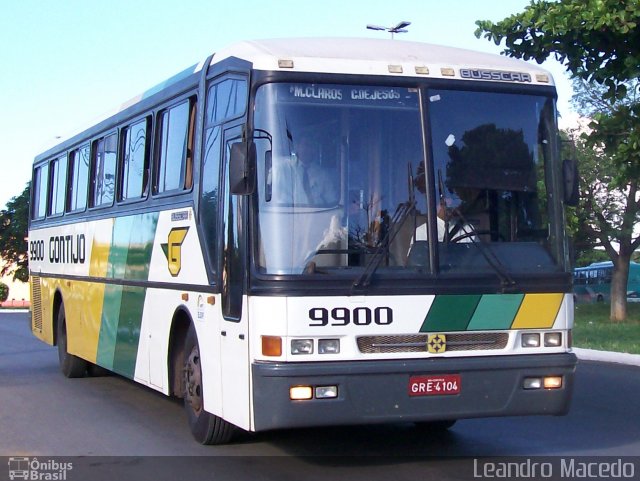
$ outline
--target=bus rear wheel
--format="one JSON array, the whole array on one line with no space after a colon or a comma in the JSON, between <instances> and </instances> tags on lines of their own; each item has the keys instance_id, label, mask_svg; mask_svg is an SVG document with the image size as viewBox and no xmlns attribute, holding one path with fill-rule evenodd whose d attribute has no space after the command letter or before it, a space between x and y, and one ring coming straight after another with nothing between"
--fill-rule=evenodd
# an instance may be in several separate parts
<instances>
[{"instance_id":1,"label":"bus rear wheel","mask_svg":"<svg viewBox=\"0 0 640 481\"><path fill-rule=\"evenodd\" d=\"M200 444L207 445L224 444L229 442L233 436L235 427L223 419L204 410L202 372L198 342L194 327L191 325L185 341L185 359L183 379L184 383L184 406L186 411L191 432L193 436Z\"/></svg>"},{"instance_id":2,"label":"bus rear wheel","mask_svg":"<svg viewBox=\"0 0 640 481\"><path fill-rule=\"evenodd\" d=\"M87 371L88 363L82 359L69 353L67 346L67 336L66 319L64 305L61 304L58 310L57 321L57 342L59 362L60 368L64 376L68 378L76 378L83 377Z\"/></svg>"}]
</instances>

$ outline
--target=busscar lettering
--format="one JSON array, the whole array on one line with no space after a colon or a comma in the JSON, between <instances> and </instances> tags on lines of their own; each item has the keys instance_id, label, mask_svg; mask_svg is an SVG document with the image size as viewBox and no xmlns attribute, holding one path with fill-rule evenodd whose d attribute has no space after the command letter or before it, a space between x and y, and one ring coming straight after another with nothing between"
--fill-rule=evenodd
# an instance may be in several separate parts
<instances>
[{"instance_id":1,"label":"busscar lettering","mask_svg":"<svg viewBox=\"0 0 640 481\"><path fill-rule=\"evenodd\" d=\"M53 236L49 238L49 262L56 264L84 264L86 253L86 241L84 233L75 235Z\"/></svg>"},{"instance_id":2,"label":"busscar lettering","mask_svg":"<svg viewBox=\"0 0 640 481\"><path fill-rule=\"evenodd\" d=\"M531 77L528 73L518 72L501 71L477 69L460 69L460 77L465 79L482 80L488 80L508 82L514 82L529 83L532 81Z\"/></svg>"}]
</instances>

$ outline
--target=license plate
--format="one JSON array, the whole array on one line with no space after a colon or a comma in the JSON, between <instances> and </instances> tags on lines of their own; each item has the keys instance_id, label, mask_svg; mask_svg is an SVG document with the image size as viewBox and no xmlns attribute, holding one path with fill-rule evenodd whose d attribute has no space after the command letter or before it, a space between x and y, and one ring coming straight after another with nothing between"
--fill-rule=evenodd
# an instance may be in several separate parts
<instances>
[{"instance_id":1,"label":"license plate","mask_svg":"<svg viewBox=\"0 0 640 481\"><path fill-rule=\"evenodd\" d=\"M460 393L461 387L461 382L460 375L456 374L451 374L447 375L437 375L415 376L410 377L408 388L408 392L409 396L427 396L452 395Z\"/></svg>"}]
</instances>

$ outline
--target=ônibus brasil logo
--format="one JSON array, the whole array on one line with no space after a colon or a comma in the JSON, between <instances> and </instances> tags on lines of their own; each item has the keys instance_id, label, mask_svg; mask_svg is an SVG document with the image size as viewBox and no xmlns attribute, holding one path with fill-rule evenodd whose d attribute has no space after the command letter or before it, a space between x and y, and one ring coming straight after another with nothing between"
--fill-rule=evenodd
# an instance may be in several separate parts
<instances>
[{"instance_id":1,"label":"\u00f4nibus brasil logo","mask_svg":"<svg viewBox=\"0 0 640 481\"><path fill-rule=\"evenodd\" d=\"M45 461L41 461L36 458L31 459L28 457L10 457L8 461L9 473L9 479L12 481L18 479L37 481L63 481L67 480L67 472L73 469L72 463L68 462L62 462L49 459Z\"/></svg>"}]
</instances>

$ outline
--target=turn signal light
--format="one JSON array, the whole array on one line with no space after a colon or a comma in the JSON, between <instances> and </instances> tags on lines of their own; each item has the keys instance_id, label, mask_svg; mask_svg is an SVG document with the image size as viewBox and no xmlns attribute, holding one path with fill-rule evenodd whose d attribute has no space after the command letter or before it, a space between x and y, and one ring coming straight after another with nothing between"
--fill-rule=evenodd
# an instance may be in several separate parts
<instances>
[{"instance_id":1,"label":"turn signal light","mask_svg":"<svg viewBox=\"0 0 640 481\"><path fill-rule=\"evenodd\" d=\"M278 336L261 336L262 344L262 352L263 356L278 357L282 355L282 338Z\"/></svg>"}]
</instances>

